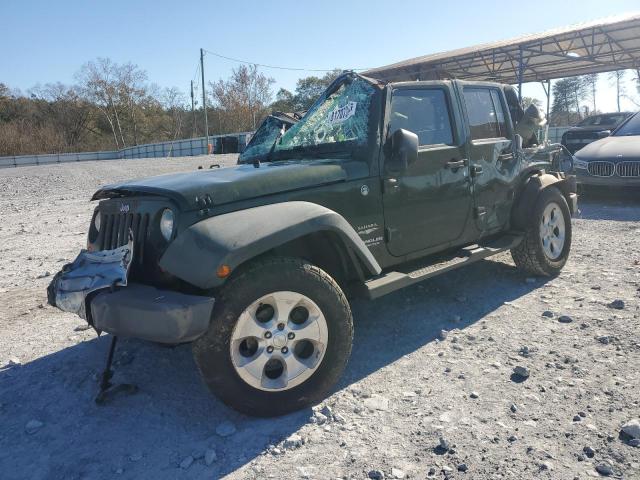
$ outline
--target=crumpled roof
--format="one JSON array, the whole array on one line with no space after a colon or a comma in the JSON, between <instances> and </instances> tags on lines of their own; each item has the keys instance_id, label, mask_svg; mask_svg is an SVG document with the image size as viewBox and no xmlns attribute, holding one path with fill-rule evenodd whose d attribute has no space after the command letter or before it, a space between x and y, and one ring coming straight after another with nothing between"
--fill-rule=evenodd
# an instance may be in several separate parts
<instances>
[{"instance_id":1,"label":"crumpled roof","mask_svg":"<svg viewBox=\"0 0 640 480\"><path fill-rule=\"evenodd\" d=\"M528 82L625 69L640 69L640 13L611 17L511 39L422 56L366 71L363 75L387 82L452 78L471 80L486 80L508 83ZM520 71L520 59L523 63Z\"/></svg>"}]
</instances>

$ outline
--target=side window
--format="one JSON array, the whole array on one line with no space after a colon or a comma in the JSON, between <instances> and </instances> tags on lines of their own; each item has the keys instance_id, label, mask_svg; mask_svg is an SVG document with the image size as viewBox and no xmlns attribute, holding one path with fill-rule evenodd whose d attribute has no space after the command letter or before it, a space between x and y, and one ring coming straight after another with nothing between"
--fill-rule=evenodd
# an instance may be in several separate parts
<instances>
[{"instance_id":1,"label":"side window","mask_svg":"<svg viewBox=\"0 0 640 480\"><path fill-rule=\"evenodd\" d=\"M507 137L507 131L504 111L498 93L495 89L483 88L464 88L464 97L469 119L471 136L472 140L481 139Z\"/></svg>"},{"instance_id":2,"label":"side window","mask_svg":"<svg viewBox=\"0 0 640 480\"><path fill-rule=\"evenodd\" d=\"M399 129L406 129L418 135L420 146L446 144L453 145L453 136L450 115L445 92L441 89L419 89L417 90L397 90L393 92L390 118L389 135Z\"/></svg>"}]
</instances>

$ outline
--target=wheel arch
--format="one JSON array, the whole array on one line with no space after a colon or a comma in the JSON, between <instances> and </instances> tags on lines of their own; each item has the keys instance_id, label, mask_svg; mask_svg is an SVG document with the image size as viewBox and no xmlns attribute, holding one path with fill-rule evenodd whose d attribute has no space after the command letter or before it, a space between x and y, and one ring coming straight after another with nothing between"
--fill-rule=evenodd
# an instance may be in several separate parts
<instances>
[{"instance_id":1,"label":"wheel arch","mask_svg":"<svg viewBox=\"0 0 640 480\"><path fill-rule=\"evenodd\" d=\"M334 211L314 203L297 201L279 203L256 207L212 217L193 225L178 235L161 258L160 265L164 270L189 283L204 289L218 288L226 279L217 277L216 270L221 265L228 265L233 272L247 262L261 256L272 254L305 258L342 280L363 279L380 273L381 268L364 243L346 219Z\"/></svg>"},{"instance_id":2,"label":"wheel arch","mask_svg":"<svg viewBox=\"0 0 640 480\"><path fill-rule=\"evenodd\" d=\"M573 206L572 196L576 194L576 181L574 176L563 177L541 171L533 172L523 179L514 203L511 216L511 224L512 228L523 230L526 226L526 220L532 211L536 201L541 192L546 189L552 187L557 188L566 200L571 214L575 213Z\"/></svg>"}]
</instances>

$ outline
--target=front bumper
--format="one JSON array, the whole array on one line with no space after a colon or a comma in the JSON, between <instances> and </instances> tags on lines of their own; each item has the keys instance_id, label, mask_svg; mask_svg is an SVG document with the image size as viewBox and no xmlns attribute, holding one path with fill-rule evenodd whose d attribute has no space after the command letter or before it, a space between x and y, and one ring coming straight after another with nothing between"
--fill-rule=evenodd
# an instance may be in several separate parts
<instances>
[{"instance_id":1,"label":"front bumper","mask_svg":"<svg viewBox=\"0 0 640 480\"><path fill-rule=\"evenodd\" d=\"M131 238L129 244L116 249L96 252L81 251L77 258L56 275L47 289L49 303L65 311L74 313L83 318L99 332L103 331L119 336L132 337L156 342L173 344L192 341L208 330L215 298L207 296L191 295L169 290L161 290L154 287L136 283L130 283L127 279L133 251L133 243Z\"/></svg>"},{"instance_id":2,"label":"front bumper","mask_svg":"<svg viewBox=\"0 0 640 480\"><path fill-rule=\"evenodd\" d=\"M125 287L112 292L108 290L98 294L90 300L91 319L95 328L118 336L131 337L162 343L172 344L192 341L205 333L209 326L214 302L212 297L189 295L169 290L161 290L145 285L132 283Z\"/></svg>"},{"instance_id":3,"label":"front bumper","mask_svg":"<svg viewBox=\"0 0 640 480\"><path fill-rule=\"evenodd\" d=\"M592 186L615 187L640 187L640 177L623 177L616 175L602 177L590 175L586 169L577 169L576 167L575 172L578 184L583 185Z\"/></svg>"}]
</instances>

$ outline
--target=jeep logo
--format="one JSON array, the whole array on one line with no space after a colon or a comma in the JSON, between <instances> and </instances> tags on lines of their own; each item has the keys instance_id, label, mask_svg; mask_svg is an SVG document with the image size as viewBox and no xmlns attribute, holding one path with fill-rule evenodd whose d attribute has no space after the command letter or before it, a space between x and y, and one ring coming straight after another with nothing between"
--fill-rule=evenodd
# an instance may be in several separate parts
<instances>
[{"instance_id":1,"label":"jeep logo","mask_svg":"<svg viewBox=\"0 0 640 480\"><path fill-rule=\"evenodd\" d=\"M127 213L130 211L130 207L129 204L121 204L120 209L120 213Z\"/></svg>"}]
</instances>

